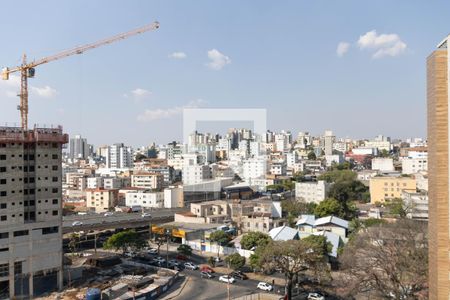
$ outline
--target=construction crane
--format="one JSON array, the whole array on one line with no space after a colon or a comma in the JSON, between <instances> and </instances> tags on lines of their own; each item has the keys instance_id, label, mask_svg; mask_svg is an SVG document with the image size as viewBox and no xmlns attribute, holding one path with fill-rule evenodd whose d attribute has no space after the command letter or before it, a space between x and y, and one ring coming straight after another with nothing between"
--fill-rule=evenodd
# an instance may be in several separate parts
<instances>
[{"instance_id":1,"label":"construction crane","mask_svg":"<svg viewBox=\"0 0 450 300\"><path fill-rule=\"evenodd\" d=\"M18 107L21 117L21 125L24 132L28 127L28 78L33 78L35 75L35 67L44 64L77 54L81 54L88 50L94 49L104 45L112 43L136 35L149 31L155 30L159 28L159 22L154 22L144 26L115 36L92 43L66 50L54 55L46 57L27 63L27 58L25 54L22 56L22 65L12 68L2 68L2 80L8 80L11 73L20 72L21 81L20 92L20 104Z\"/></svg>"}]
</instances>

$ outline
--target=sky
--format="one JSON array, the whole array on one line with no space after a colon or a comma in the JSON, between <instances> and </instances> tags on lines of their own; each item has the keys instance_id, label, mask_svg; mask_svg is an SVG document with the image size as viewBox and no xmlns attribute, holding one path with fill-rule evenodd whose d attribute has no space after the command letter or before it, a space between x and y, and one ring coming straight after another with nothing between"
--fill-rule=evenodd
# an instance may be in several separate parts
<instances>
[{"instance_id":1,"label":"sky","mask_svg":"<svg viewBox=\"0 0 450 300\"><path fill-rule=\"evenodd\" d=\"M55 0L27 1L1 1L0 52L0 67L18 66L24 52L31 61L72 47L92 42L157 21L161 23L159 29L37 67L35 78L29 80L30 90L29 124L61 124L69 135L80 134L96 146L120 142L135 146L164 143L182 138L182 108L263 108L267 110L267 126L272 130L291 130L295 137L300 130L318 134L331 128L337 137L371 138L378 134L399 138L426 137L426 58L450 31L450 1L396 0L362 1L358 0L272 1L208 1L204 0L114 1L59 1ZM10 80L0 82L0 124L19 124L18 99L18 78L15 74Z\"/></svg>"}]
</instances>

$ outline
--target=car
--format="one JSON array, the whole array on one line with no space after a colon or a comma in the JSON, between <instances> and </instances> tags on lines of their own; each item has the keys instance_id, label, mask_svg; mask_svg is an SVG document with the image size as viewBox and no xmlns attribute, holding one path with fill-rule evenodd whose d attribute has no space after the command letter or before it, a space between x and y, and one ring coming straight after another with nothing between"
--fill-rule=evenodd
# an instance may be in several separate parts
<instances>
[{"instance_id":1,"label":"car","mask_svg":"<svg viewBox=\"0 0 450 300\"><path fill-rule=\"evenodd\" d=\"M235 278L237 279L244 280L248 279L248 276L242 272L240 271L235 271L230 274L230 275Z\"/></svg>"},{"instance_id":2,"label":"car","mask_svg":"<svg viewBox=\"0 0 450 300\"><path fill-rule=\"evenodd\" d=\"M147 250L147 253L150 254L158 254L158 250L154 248L151 248Z\"/></svg>"},{"instance_id":3,"label":"car","mask_svg":"<svg viewBox=\"0 0 450 300\"><path fill-rule=\"evenodd\" d=\"M216 262L220 262L223 260L221 258L217 256L217 257L214 258L214 261Z\"/></svg>"},{"instance_id":4,"label":"car","mask_svg":"<svg viewBox=\"0 0 450 300\"><path fill-rule=\"evenodd\" d=\"M200 269L201 273L202 272L214 273L214 271L211 267L207 266L202 266Z\"/></svg>"},{"instance_id":5,"label":"car","mask_svg":"<svg viewBox=\"0 0 450 300\"><path fill-rule=\"evenodd\" d=\"M170 264L178 265L179 263L177 260L173 259L172 259L167 262Z\"/></svg>"},{"instance_id":6,"label":"car","mask_svg":"<svg viewBox=\"0 0 450 300\"><path fill-rule=\"evenodd\" d=\"M141 217L145 218L146 217L151 217L151 214L149 213L142 213Z\"/></svg>"},{"instance_id":7,"label":"car","mask_svg":"<svg viewBox=\"0 0 450 300\"><path fill-rule=\"evenodd\" d=\"M206 272L202 271L201 274L201 278L205 278L210 279L214 277L215 276L210 273L211 272Z\"/></svg>"},{"instance_id":8,"label":"car","mask_svg":"<svg viewBox=\"0 0 450 300\"><path fill-rule=\"evenodd\" d=\"M307 299L310 300L325 300L325 297L319 293L315 292L316 293L309 293Z\"/></svg>"},{"instance_id":9,"label":"car","mask_svg":"<svg viewBox=\"0 0 450 300\"><path fill-rule=\"evenodd\" d=\"M161 257L157 257L153 260L155 260L155 262L162 264L166 262L167 261L163 258Z\"/></svg>"},{"instance_id":10,"label":"car","mask_svg":"<svg viewBox=\"0 0 450 300\"><path fill-rule=\"evenodd\" d=\"M227 275L223 275L219 277L219 281L220 281L232 284L233 283L236 281L234 277Z\"/></svg>"},{"instance_id":11,"label":"car","mask_svg":"<svg viewBox=\"0 0 450 300\"><path fill-rule=\"evenodd\" d=\"M105 217L112 216L115 214L112 212L105 212L104 215Z\"/></svg>"},{"instance_id":12,"label":"car","mask_svg":"<svg viewBox=\"0 0 450 300\"><path fill-rule=\"evenodd\" d=\"M187 257L185 255L179 254L176 256L177 261L178 260L186 261L187 259Z\"/></svg>"},{"instance_id":13,"label":"car","mask_svg":"<svg viewBox=\"0 0 450 300\"><path fill-rule=\"evenodd\" d=\"M124 256L131 258L133 258L137 256L138 255L134 252L132 251L128 251L124 253Z\"/></svg>"},{"instance_id":14,"label":"car","mask_svg":"<svg viewBox=\"0 0 450 300\"><path fill-rule=\"evenodd\" d=\"M265 291L271 291L273 290L273 286L265 282L259 282L257 286L257 288L262 290Z\"/></svg>"},{"instance_id":15,"label":"car","mask_svg":"<svg viewBox=\"0 0 450 300\"><path fill-rule=\"evenodd\" d=\"M191 262L186 262L185 264L184 262L184 267L187 269L195 270L198 269L198 266L194 264Z\"/></svg>"},{"instance_id":16,"label":"car","mask_svg":"<svg viewBox=\"0 0 450 300\"><path fill-rule=\"evenodd\" d=\"M74 221L72 224L72 226L81 226L84 224L80 221Z\"/></svg>"}]
</instances>

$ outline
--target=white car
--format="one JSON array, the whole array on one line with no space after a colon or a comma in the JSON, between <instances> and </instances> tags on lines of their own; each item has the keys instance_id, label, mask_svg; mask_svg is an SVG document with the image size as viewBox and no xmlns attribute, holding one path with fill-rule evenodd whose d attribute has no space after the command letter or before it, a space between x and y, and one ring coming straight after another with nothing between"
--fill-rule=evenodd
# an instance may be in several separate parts
<instances>
[{"instance_id":1,"label":"white car","mask_svg":"<svg viewBox=\"0 0 450 300\"><path fill-rule=\"evenodd\" d=\"M228 275L223 275L219 277L219 281L220 281L232 284L233 283L236 281L235 278L232 277Z\"/></svg>"},{"instance_id":2,"label":"white car","mask_svg":"<svg viewBox=\"0 0 450 300\"><path fill-rule=\"evenodd\" d=\"M149 213L144 213L141 215L143 218L147 217L151 217L151 214Z\"/></svg>"},{"instance_id":3,"label":"white car","mask_svg":"<svg viewBox=\"0 0 450 300\"><path fill-rule=\"evenodd\" d=\"M166 260L164 258L160 257L156 257L154 260L157 262L162 263L164 263Z\"/></svg>"},{"instance_id":4,"label":"white car","mask_svg":"<svg viewBox=\"0 0 450 300\"><path fill-rule=\"evenodd\" d=\"M322 295L318 293L309 293L307 299L310 300L325 300L325 297Z\"/></svg>"},{"instance_id":5,"label":"white car","mask_svg":"<svg viewBox=\"0 0 450 300\"><path fill-rule=\"evenodd\" d=\"M72 226L81 226L84 224L80 221L74 221L72 224Z\"/></svg>"},{"instance_id":6,"label":"white car","mask_svg":"<svg viewBox=\"0 0 450 300\"><path fill-rule=\"evenodd\" d=\"M147 250L147 253L150 254L158 254L158 250L154 248L151 248Z\"/></svg>"},{"instance_id":7,"label":"white car","mask_svg":"<svg viewBox=\"0 0 450 300\"><path fill-rule=\"evenodd\" d=\"M273 290L273 286L265 282L259 282L257 286L257 288L262 290L265 291L271 291Z\"/></svg>"},{"instance_id":8,"label":"white car","mask_svg":"<svg viewBox=\"0 0 450 300\"><path fill-rule=\"evenodd\" d=\"M106 217L111 216L113 216L113 212L108 212L104 213L105 218Z\"/></svg>"},{"instance_id":9,"label":"white car","mask_svg":"<svg viewBox=\"0 0 450 300\"><path fill-rule=\"evenodd\" d=\"M198 269L198 266L190 262L186 262L185 264L184 262L184 267L187 269L195 270Z\"/></svg>"}]
</instances>

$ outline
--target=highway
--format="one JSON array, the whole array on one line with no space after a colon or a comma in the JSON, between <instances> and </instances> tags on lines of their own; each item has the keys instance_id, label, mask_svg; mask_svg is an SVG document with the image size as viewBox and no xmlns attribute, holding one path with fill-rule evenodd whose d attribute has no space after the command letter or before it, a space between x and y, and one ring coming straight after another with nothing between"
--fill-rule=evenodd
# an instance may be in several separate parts
<instances>
[{"instance_id":1,"label":"highway","mask_svg":"<svg viewBox=\"0 0 450 300\"><path fill-rule=\"evenodd\" d=\"M177 212L186 211L186 208L177 208L173 209L161 209L150 211L151 217L142 217L142 213L134 213L114 212L113 215L105 216L104 213L98 214L76 215L72 215L63 217L63 234L79 231L100 230L122 228L131 228L140 227L152 224L158 224L174 221L174 214ZM81 222L83 224L81 225L72 226L75 221Z\"/></svg>"}]
</instances>

